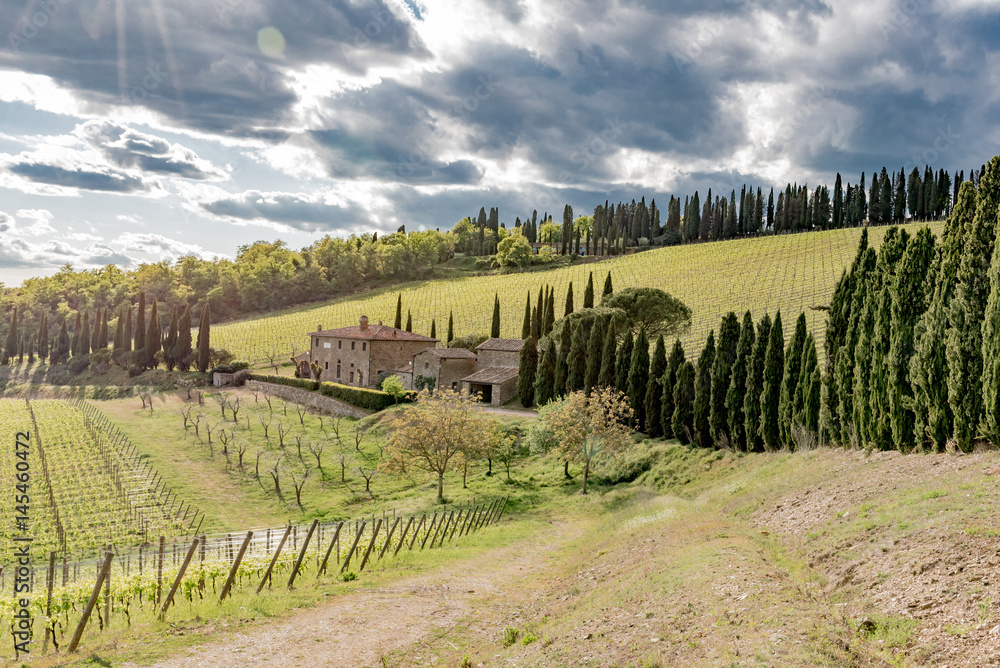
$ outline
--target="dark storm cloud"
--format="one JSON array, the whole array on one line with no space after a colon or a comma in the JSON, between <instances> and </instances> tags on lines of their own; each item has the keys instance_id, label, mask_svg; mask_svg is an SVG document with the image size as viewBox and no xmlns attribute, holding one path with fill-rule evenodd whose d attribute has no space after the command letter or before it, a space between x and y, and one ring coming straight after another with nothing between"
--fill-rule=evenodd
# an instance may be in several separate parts
<instances>
[{"instance_id":1,"label":"dark storm cloud","mask_svg":"<svg viewBox=\"0 0 1000 668\"><path fill-rule=\"evenodd\" d=\"M177 144L173 144L162 138L110 122L90 121L78 128L77 133L86 141L99 150L116 166L148 172L197 180L203 180L223 177L223 173L198 157L193 151Z\"/></svg>"},{"instance_id":2,"label":"dark storm cloud","mask_svg":"<svg viewBox=\"0 0 1000 668\"><path fill-rule=\"evenodd\" d=\"M259 191L249 191L229 197L199 204L205 211L214 215L250 222L276 222L298 230L313 232L333 232L360 225L371 225L371 220L367 213L360 208L352 205L342 206L328 203L296 193L263 193Z\"/></svg>"},{"instance_id":3,"label":"dark storm cloud","mask_svg":"<svg viewBox=\"0 0 1000 668\"><path fill-rule=\"evenodd\" d=\"M7 170L32 182L48 184L69 188L77 188L87 190L120 193L132 193L148 191L151 187L142 179L114 169L90 169L83 167L68 169L60 166L35 162L22 161L11 164Z\"/></svg>"},{"instance_id":4,"label":"dark storm cloud","mask_svg":"<svg viewBox=\"0 0 1000 668\"><path fill-rule=\"evenodd\" d=\"M283 69L311 63L331 64L358 74L369 67L404 57L426 58L426 50L408 22L394 14L384 0L274 3L263 0L172 0L168 2L121 3L124 17L121 41L116 27L115 4L100 0L50 0L46 3L0 3L0 35L6 35L0 55L0 67L47 75L86 102L138 104L165 115L173 124L226 134L252 134L280 124L295 99ZM285 35L285 48L282 54L263 55L257 45L257 31L271 25Z\"/></svg>"}]
</instances>

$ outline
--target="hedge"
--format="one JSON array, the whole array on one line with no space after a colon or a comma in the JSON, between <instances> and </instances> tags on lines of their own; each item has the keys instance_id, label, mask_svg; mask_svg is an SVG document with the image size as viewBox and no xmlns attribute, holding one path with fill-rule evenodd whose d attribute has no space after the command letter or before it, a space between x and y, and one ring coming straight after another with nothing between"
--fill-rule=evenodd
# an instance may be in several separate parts
<instances>
[{"instance_id":1,"label":"hedge","mask_svg":"<svg viewBox=\"0 0 1000 668\"><path fill-rule=\"evenodd\" d=\"M284 376L257 374L251 374L249 379L258 381L289 386L311 391L319 390L319 381L307 379Z\"/></svg>"},{"instance_id":2,"label":"hedge","mask_svg":"<svg viewBox=\"0 0 1000 668\"><path fill-rule=\"evenodd\" d=\"M413 401L416 395L412 392L407 392L397 400L390 395L382 391L353 387L330 382L323 382L320 386L320 393L338 399L357 407L375 412L383 410L399 403L408 403Z\"/></svg>"}]
</instances>

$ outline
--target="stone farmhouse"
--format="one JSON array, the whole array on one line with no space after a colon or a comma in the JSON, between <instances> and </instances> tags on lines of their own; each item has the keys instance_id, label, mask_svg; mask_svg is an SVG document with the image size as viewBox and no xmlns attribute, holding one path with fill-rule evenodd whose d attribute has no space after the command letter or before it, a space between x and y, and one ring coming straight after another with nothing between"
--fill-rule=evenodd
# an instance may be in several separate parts
<instances>
[{"instance_id":1,"label":"stone farmhouse","mask_svg":"<svg viewBox=\"0 0 1000 668\"><path fill-rule=\"evenodd\" d=\"M370 325L367 316L362 315L357 326L326 330L320 325L316 331L309 333L310 345L307 362L318 364L322 371L321 380L358 387L375 388L380 381L390 375L398 376L407 390L427 385L430 379L434 388L449 388L480 394L484 404L501 405L517 396L517 382L520 352L524 342L520 339L489 338L478 346L475 354L463 348L437 348L439 340L381 324Z\"/></svg>"},{"instance_id":2,"label":"stone farmhouse","mask_svg":"<svg viewBox=\"0 0 1000 668\"><path fill-rule=\"evenodd\" d=\"M414 356L423 351L436 346L439 340L381 324L370 325L367 316L361 315L359 325L323 331L322 326L310 334L310 362L315 362L323 369L321 380L359 387L375 388L381 377L395 373L399 368L411 364Z\"/></svg>"}]
</instances>

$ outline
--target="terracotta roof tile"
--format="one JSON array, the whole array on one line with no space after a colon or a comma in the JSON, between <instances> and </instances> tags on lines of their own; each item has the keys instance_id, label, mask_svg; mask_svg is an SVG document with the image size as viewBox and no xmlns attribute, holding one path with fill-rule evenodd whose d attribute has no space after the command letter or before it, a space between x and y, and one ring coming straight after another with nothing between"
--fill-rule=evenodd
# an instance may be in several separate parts
<instances>
[{"instance_id":1,"label":"terracotta roof tile","mask_svg":"<svg viewBox=\"0 0 1000 668\"><path fill-rule=\"evenodd\" d=\"M390 341L418 341L430 343L439 341L438 339L425 336L388 326L382 325L369 325L366 330L362 331L360 325L355 325L348 327L309 332L309 336L329 337L338 338L377 341L385 340Z\"/></svg>"},{"instance_id":2,"label":"terracotta roof tile","mask_svg":"<svg viewBox=\"0 0 1000 668\"><path fill-rule=\"evenodd\" d=\"M462 348L431 348L418 354L429 353L441 359L476 359L477 356L469 350Z\"/></svg>"},{"instance_id":3,"label":"terracotta roof tile","mask_svg":"<svg viewBox=\"0 0 1000 668\"><path fill-rule=\"evenodd\" d=\"M462 382L467 382L485 384L500 384L508 381L518 376L518 369L509 367L492 367L478 371L462 379Z\"/></svg>"},{"instance_id":4,"label":"terracotta roof tile","mask_svg":"<svg viewBox=\"0 0 1000 668\"><path fill-rule=\"evenodd\" d=\"M483 350L492 351L519 352L522 348L524 344L524 340L520 339L494 338L489 338L477 347L477 351Z\"/></svg>"}]
</instances>

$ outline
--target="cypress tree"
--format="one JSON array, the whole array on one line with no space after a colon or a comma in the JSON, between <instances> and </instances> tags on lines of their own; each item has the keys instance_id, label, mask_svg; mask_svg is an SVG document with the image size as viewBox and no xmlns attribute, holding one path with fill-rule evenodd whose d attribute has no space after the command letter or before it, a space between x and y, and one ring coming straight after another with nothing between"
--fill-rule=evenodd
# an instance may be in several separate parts
<instances>
[{"instance_id":1,"label":"cypress tree","mask_svg":"<svg viewBox=\"0 0 1000 668\"><path fill-rule=\"evenodd\" d=\"M154 356L162 349L161 328L157 307L157 301L154 299L152 303L151 311L145 339L145 347L142 352L143 358L143 365L147 368L156 368L158 363ZM199 332L199 344L201 338Z\"/></svg>"},{"instance_id":2,"label":"cypress tree","mask_svg":"<svg viewBox=\"0 0 1000 668\"><path fill-rule=\"evenodd\" d=\"M568 287L565 305L564 313L564 317L569 315L574 312L573 295L573 285L571 281Z\"/></svg>"},{"instance_id":3,"label":"cypress tree","mask_svg":"<svg viewBox=\"0 0 1000 668\"><path fill-rule=\"evenodd\" d=\"M522 347L519 358L518 387L518 392L521 403L526 408L532 406L534 402L536 373L538 365L537 341L530 335Z\"/></svg>"},{"instance_id":4,"label":"cypress tree","mask_svg":"<svg viewBox=\"0 0 1000 668\"><path fill-rule=\"evenodd\" d=\"M767 342L767 349L765 354L762 378L762 390L760 396L760 434L765 450L774 451L780 448L779 409L782 385L782 378L784 363L784 339L780 311L777 311Z\"/></svg>"},{"instance_id":5,"label":"cypress tree","mask_svg":"<svg viewBox=\"0 0 1000 668\"><path fill-rule=\"evenodd\" d=\"M495 294L495 299L492 317L491 328L491 338L500 338L500 305L498 295Z\"/></svg>"},{"instance_id":6,"label":"cypress tree","mask_svg":"<svg viewBox=\"0 0 1000 668\"><path fill-rule=\"evenodd\" d=\"M40 318L39 327L37 338L38 344L38 353L40 360L44 362L48 356L49 352L49 334L47 316L45 312L43 311Z\"/></svg>"},{"instance_id":7,"label":"cypress tree","mask_svg":"<svg viewBox=\"0 0 1000 668\"><path fill-rule=\"evenodd\" d=\"M544 333L544 326L546 309L545 302L545 295L543 286L540 286L535 308L533 310L538 315L538 329L534 335L540 340Z\"/></svg>"},{"instance_id":8,"label":"cypress tree","mask_svg":"<svg viewBox=\"0 0 1000 668\"><path fill-rule=\"evenodd\" d=\"M614 324L608 321L607 332L604 337L604 342L600 360L600 368L597 385L598 387L607 388L616 388L616 379L617 339Z\"/></svg>"},{"instance_id":9,"label":"cypress tree","mask_svg":"<svg viewBox=\"0 0 1000 668\"><path fill-rule=\"evenodd\" d=\"M448 326L447 335L447 339L446 343L450 343L454 338L454 330L453 315L453 311L450 311L449 314Z\"/></svg>"},{"instance_id":10,"label":"cypress tree","mask_svg":"<svg viewBox=\"0 0 1000 668\"><path fill-rule=\"evenodd\" d=\"M191 365L192 357L192 340L191 336L192 318L190 306L186 305L183 315L180 318L178 326L178 334L173 355L177 365L181 371L187 371Z\"/></svg>"},{"instance_id":11,"label":"cypress tree","mask_svg":"<svg viewBox=\"0 0 1000 668\"><path fill-rule=\"evenodd\" d=\"M89 355L91 351L90 347L91 343L91 335L89 319L89 312L84 311L83 315L82 324L79 334L79 354L84 355Z\"/></svg>"},{"instance_id":12,"label":"cypress tree","mask_svg":"<svg viewBox=\"0 0 1000 668\"><path fill-rule=\"evenodd\" d=\"M987 298L981 332L983 344L981 357L985 361L982 379L984 412L983 431L995 444L1000 444L1000 255L995 248L996 240L994 240L993 254L988 273ZM994 157L987 165L986 176L981 183L979 196L984 203L981 213L985 224L989 222L990 212L998 212L1000 199L1000 157ZM994 213L993 218L994 231L1000 222L1000 213ZM984 192L991 188L994 192Z\"/></svg>"},{"instance_id":13,"label":"cypress tree","mask_svg":"<svg viewBox=\"0 0 1000 668\"><path fill-rule=\"evenodd\" d=\"M695 432L693 404L695 399L695 369L689 361L683 361L679 366L676 374L677 378L672 395L672 402L674 409L671 419L671 430L676 438L685 445L692 441Z\"/></svg>"},{"instance_id":14,"label":"cypress tree","mask_svg":"<svg viewBox=\"0 0 1000 668\"><path fill-rule=\"evenodd\" d=\"M926 310L927 302L928 273L931 269L934 256L934 238L928 227L920 230L909 244L896 273L891 291L889 350L887 358L887 377L888 405L893 445L900 451L909 451L914 445L915 414L913 410L914 398L910 377L910 362L915 350L915 340L914 335L917 322Z\"/></svg>"},{"instance_id":15,"label":"cypress tree","mask_svg":"<svg viewBox=\"0 0 1000 668\"><path fill-rule=\"evenodd\" d=\"M680 339L676 339L667 362L667 366L662 378L661 427L666 438L677 437L673 429L672 421L675 407L674 402L674 389L676 385L678 369L685 360L685 354Z\"/></svg>"},{"instance_id":16,"label":"cypress tree","mask_svg":"<svg viewBox=\"0 0 1000 668\"><path fill-rule=\"evenodd\" d=\"M646 392L645 403L646 433L653 438L658 438L664 435L662 413L664 378L667 368L667 359L663 335L659 334L649 368L649 375Z\"/></svg>"},{"instance_id":17,"label":"cypress tree","mask_svg":"<svg viewBox=\"0 0 1000 668\"><path fill-rule=\"evenodd\" d=\"M27 345L28 363L33 364L35 360L34 349L34 334L28 337Z\"/></svg>"},{"instance_id":18,"label":"cypress tree","mask_svg":"<svg viewBox=\"0 0 1000 668\"><path fill-rule=\"evenodd\" d=\"M980 176L975 205L975 212L971 225L964 231L961 258L956 277L956 290L949 313L950 324L946 337L946 352L949 374L948 382L949 400L954 418L954 436L959 449L968 452L984 412L982 381L983 373L983 323L990 289L988 275L993 247L997 200L1000 196L997 169L993 167Z\"/></svg>"},{"instance_id":19,"label":"cypress tree","mask_svg":"<svg viewBox=\"0 0 1000 668\"><path fill-rule=\"evenodd\" d=\"M712 447L710 424L712 374L716 351L714 330L709 332L707 341L698 360L695 379L694 418L694 442L701 447Z\"/></svg>"},{"instance_id":20,"label":"cypress tree","mask_svg":"<svg viewBox=\"0 0 1000 668\"><path fill-rule=\"evenodd\" d=\"M67 328L66 320L63 319L60 330L51 354L51 363L56 364L67 362L71 349L71 343Z\"/></svg>"},{"instance_id":21,"label":"cypress tree","mask_svg":"<svg viewBox=\"0 0 1000 668\"><path fill-rule=\"evenodd\" d=\"M813 409L811 396L813 375L818 370L818 358L814 338L810 332L806 338L799 354L800 362L800 374L793 403L792 424L790 431L789 447L797 449L802 445L797 439L801 428L812 434L817 434L817 429L810 427ZM817 414L817 424L818 422L818 408L816 408Z\"/></svg>"},{"instance_id":22,"label":"cypress tree","mask_svg":"<svg viewBox=\"0 0 1000 668\"><path fill-rule=\"evenodd\" d=\"M874 249L866 248L860 262L851 274L852 292L849 318L843 344L838 350L834 371L836 380L830 382L837 385L837 423L840 427L839 440L846 445L860 445L860 437L854 418L856 405L860 403L855 400L855 377L856 361L855 357L864 327L864 318L870 286L874 279L877 257Z\"/></svg>"},{"instance_id":23,"label":"cypress tree","mask_svg":"<svg viewBox=\"0 0 1000 668\"><path fill-rule=\"evenodd\" d=\"M567 392L573 392L587 389L586 384L587 354L589 339L586 328L582 322L574 328L571 340L570 350L567 362L568 366L567 381Z\"/></svg>"},{"instance_id":24,"label":"cypress tree","mask_svg":"<svg viewBox=\"0 0 1000 668\"><path fill-rule=\"evenodd\" d=\"M606 318L601 317L596 320L592 328L588 339L586 355L586 366L584 380L584 387L588 397L591 393L592 389L598 386L602 364L601 354L605 343Z\"/></svg>"},{"instance_id":25,"label":"cypress tree","mask_svg":"<svg viewBox=\"0 0 1000 668\"><path fill-rule=\"evenodd\" d=\"M394 324L394 329L402 329L402 314L401 293L398 293L395 317Z\"/></svg>"},{"instance_id":26,"label":"cypress tree","mask_svg":"<svg viewBox=\"0 0 1000 668\"><path fill-rule=\"evenodd\" d=\"M558 397L564 396L567 392L569 371L569 355L572 344L573 327L571 327L569 322L566 322L562 328L556 364L554 391Z\"/></svg>"},{"instance_id":27,"label":"cypress tree","mask_svg":"<svg viewBox=\"0 0 1000 668\"><path fill-rule=\"evenodd\" d=\"M529 290L527 297L522 327L521 338L525 341L532 336L532 329L531 325L532 313L530 301L531 294Z\"/></svg>"},{"instance_id":28,"label":"cypress tree","mask_svg":"<svg viewBox=\"0 0 1000 668\"><path fill-rule=\"evenodd\" d=\"M99 345L100 349L107 349L109 344L108 328L109 324L109 309L107 308L102 310L103 316L101 320L101 327L99 337Z\"/></svg>"},{"instance_id":29,"label":"cypress tree","mask_svg":"<svg viewBox=\"0 0 1000 668\"><path fill-rule=\"evenodd\" d=\"M138 352L144 351L145 346L146 323L145 318L145 295L144 291L140 291L136 315L134 334L133 349Z\"/></svg>"},{"instance_id":30,"label":"cypress tree","mask_svg":"<svg viewBox=\"0 0 1000 668\"><path fill-rule=\"evenodd\" d=\"M727 442L731 447L734 443L733 435L729 428L729 417L726 403L726 399L732 379L733 367L736 361L738 344L740 339L740 324L735 312L728 312L721 321L712 372L709 422L712 439L716 443Z\"/></svg>"},{"instance_id":31,"label":"cypress tree","mask_svg":"<svg viewBox=\"0 0 1000 668\"><path fill-rule=\"evenodd\" d=\"M76 319L76 323L74 328L72 340L70 346L70 353L71 357L76 357L80 349L80 336L82 320L81 317L81 313L77 310Z\"/></svg>"},{"instance_id":32,"label":"cypress tree","mask_svg":"<svg viewBox=\"0 0 1000 668\"><path fill-rule=\"evenodd\" d=\"M587 285L585 289L583 304L583 308L593 308L594 304L594 295L593 272L590 272Z\"/></svg>"},{"instance_id":33,"label":"cypress tree","mask_svg":"<svg viewBox=\"0 0 1000 668\"><path fill-rule=\"evenodd\" d=\"M127 352L132 350L133 335L132 312L131 305L127 309L125 320L123 346L123 350Z\"/></svg>"},{"instance_id":34,"label":"cypress tree","mask_svg":"<svg viewBox=\"0 0 1000 668\"><path fill-rule=\"evenodd\" d=\"M535 400L539 406L544 406L555 398L555 387L556 353L554 342L549 337L544 340L542 357L537 372L534 389Z\"/></svg>"},{"instance_id":35,"label":"cypress tree","mask_svg":"<svg viewBox=\"0 0 1000 668\"><path fill-rule=\"evenodd\" d=\"M436 338L436 321L437 320L433 319L432 320L430 331L430 337L432 338Z\"/></svg>"},{"instance_id":36,"label":"cypress tree","mask_svg":"<svg viewBox=\"0 0 1000 668\"><path fill-rule=\"evenodd\" d=\"M644 328L641 328L633 348L629 369L628 382L628 392L629 404L633 410L632 420L637 430L645 433L646 425L645 399L649 380L650 363L649 350L649 343Z\"/></svg>"},{"instance_id":37,"label":"cypress tree","mask_svg":"<svg viewBox=\"0 0 1000 668\"><path fill-rule=\"evenodd\" d=\"M175 355L178 336L179 319L177 306L173 305L167 336L163 343L163 353L164 361L168 371L173 371L177 362Z\"/></svg>"},{"instance_id":38,"label":"cypress tree","mask_svg":"<svg viewBox=\"0 0 1000 668\"><path fill-rule=\"evenodd\" d=\"M627 394L629 386L628 379L634 345L633 335L626 329L623 340L616 352L614 389Z\"/></svg>"},{"instance_id":39,"label":"cypress tree","mask_svg":"<svg viewBox=\"0 0 1000 668\"><path fill-rule=\"evenodd\" d=\"M609 270L607 275L606 280L604 284L602 295L602 299L613 292L613 287L611 275Z\"/></svg>"},{"instance_id":40,"label":"cypress tree","mask_svg":"<svg viewBox=\"0 0 1000 668\"><path fill-rule=\"evenodd\" d=\"M546 335L550 334L553 330L555 320L554 315L554 290L550 290L548 295L545 316L543 323L543 334Z\"/></svg>"},{"instance_id":41,"label":"cypress tree","mask_svg":"<svg viewBox=\"0 0 1000 668\"><path fill-rule=\"evenodd\" d=\"M197 343L197 367L198 371L203 373L208 370L210 363L210 305L207 301L201 315Z\"/></svg>"},{"instance_id":42,"label":"cypress tree","mask_svg":"<svg viewBox=\"0 0 1000 668\"><path fill-rule=\"evenodd\" d=\"M779 402L779 435L782 443L792 448L792 431L795 398L802 367L802 352L808 332L804 312L798 317L794 334L785 351L784 358L784 365Z\"/></svg>"},{"instance_id":43,"label":"cypress tree","mask_svg":"<svg viewBox=\"0 0 1000 668\"><path fill-rule=\"evenodd\" d=\"M748 309L744 316L736 349L736 356L732 366L731 378L725 397L725 403L728 425L728 430L733 448L739 451L747 451L747 444L744 405L747 389L749 366L755 342L754 327L751 313Z\"/></svg>"},{"instance_id":44,"label":"cypress tree","mask_svg":"<svg viewBox=\"0 0 1000 668\"><path fill-rule=\"evenodd\" d=\"M11 322L7 337L2 352L2 359L0 363L6 364L10 362L16 351L18 336L17 307L15 307L12 313Z\"/></svg>"},{"instance_id":45,"label":"cypress tree","mask_svg":"<svg viewBox=\"0 0 1000 668\"><path fill-rule=\"evenodd\" d=\"M94 352L100 351L100 328L102 320L102 313L100 305L96 305L93 327L90 343L90 349Z\"/></svg>"}]
</instances>

